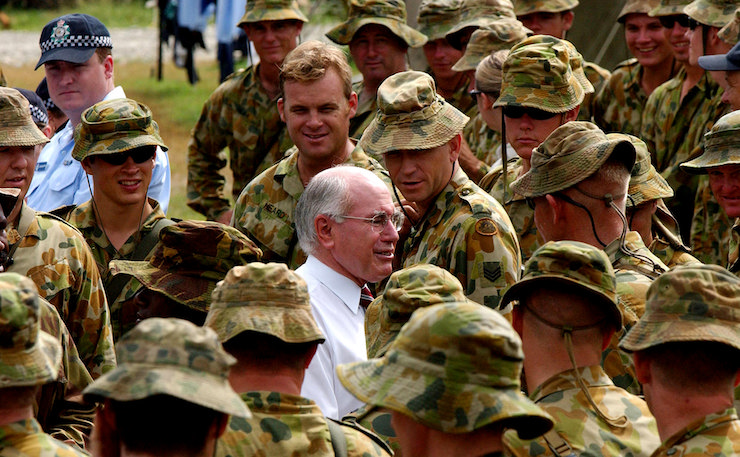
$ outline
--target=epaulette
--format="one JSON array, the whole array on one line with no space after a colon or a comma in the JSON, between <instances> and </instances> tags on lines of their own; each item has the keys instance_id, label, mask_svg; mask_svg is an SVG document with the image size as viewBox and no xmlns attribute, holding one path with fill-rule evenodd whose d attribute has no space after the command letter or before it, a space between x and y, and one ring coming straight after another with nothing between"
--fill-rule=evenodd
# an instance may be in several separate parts
<instances>
[{"instance_id":1,"label":"epaulette","mask_svg":"<svg viewBox=\"0 0 740 457\"><path fill-rule=\"evenodd\" d=\"M625 67L631 67L637 64L638 64L638 62L636 58L632 58L625 60L616 65L615 69Z\"/></svg>"},{"instance_id":2,"label":"epaulette","mask_svg":"<svg viewBox=\"0 0 740 457\"><path fill-rule=\"evenodd\" d=\"M393 451L390 447L385 441L370 430L362 426L356 422L351 420L347 421L339 421L329 418L325 418L329 421L333 421L343 427L347 427L355 430L361 433L371 439L380 447L384 450L390 455L393 455Z\"/></svg>"},{"instance_id":3,"label":"epaulette","mask_svg":"<svg viewBox=\"0 0 740 457\"><path fill-rule=\"evenodd\" d=\"M66 221L72 212L78 205L67 205L59 207L48 212L50 214L62 219Z\"/></svg>"}]
</instances>

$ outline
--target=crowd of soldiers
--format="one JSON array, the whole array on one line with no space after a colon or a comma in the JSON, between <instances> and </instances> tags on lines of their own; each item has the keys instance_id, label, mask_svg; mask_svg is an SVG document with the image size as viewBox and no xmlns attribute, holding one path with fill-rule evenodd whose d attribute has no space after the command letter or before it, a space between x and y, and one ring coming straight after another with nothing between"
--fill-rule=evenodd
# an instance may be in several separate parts
<instances>
[{"instance_id":1,"label":"crowd of soldiers","mask_svg":"<svg viewBox=\"0 0 740 457\"><path fill-rule=\"evenodd\" d=\"M206 101L188 144L188 205L209 221L169 219L170 153L150 109L114 84L113 44L106 26L92 16L74 13L51 20L41 31L39 62L46 76L36 91L0 88L0 456L507 456L740 456L740 10L737 0L625 0L618 19L633 57L610 72L586 60L566 38L579 0L422 0L414 30L402 0L348 0L348 19L326 32L327 41L299 41L307 17L296 0L248 0L240 25L255 48L260 61L229 76ZM428 66L424 72L408 69L407 49L422 47ZM224 190L227 163L233 173L233 205ZM338 45L345 45L362 79L354 81L348 55Z\"/></svg>"}]
</instances>

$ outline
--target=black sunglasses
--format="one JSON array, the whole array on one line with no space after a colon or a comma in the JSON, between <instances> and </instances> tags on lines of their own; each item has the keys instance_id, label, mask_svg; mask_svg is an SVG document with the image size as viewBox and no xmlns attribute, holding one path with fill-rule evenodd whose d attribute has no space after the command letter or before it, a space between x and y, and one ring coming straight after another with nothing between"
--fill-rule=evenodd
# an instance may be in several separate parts
<instances>
[{"instance_id":1,"label":"black sunglasses","mask_svg":"<svg viewBox=\"0 0 740 457\"><path fill-rule=\"evenodd\" d=\"M501 93L497 92L489 92L483 91L476 89L474 89L469 91L469 96L470 94L473 98L480 94L484 94L488 95L494 99L498 99Z\"/></svg>"},{"instance_id":2,"label":"black sunglasses","mask_svg":"<svg viewBox=\"0 0 740 457\"><path fill-rule=\"evenodd\" d=\"M514 119L522 118L525 114L534 120L548 120L562 113L555 113L549 112L535 108L516 106L503 106L503 112L504 116Z\"/></svg>"},{"instance_id":3,"label":"black sunglasses","mask_svg":"<svg viewBox=\"0 0 740 457\"><path fill-rule=\"evenodd\" d=\"M111 165L123 165L130 156L136 164L140 164L152 159L155 155L157 149L147 147L145 148L138 148L120 153L96 155L96 157L105 162Z\"/></svg>"},{"instance_id":4,"label":"black sunglasses","mask_svg":"<svg viewBox=\"0 0 740 457\"><path fill-rule=\"evenodd\" d=\"M665 28L672 29L677 22L681 27L685 28L689 28L692 20L689 16L681 14L680 15L660 16L659 19L660 24Z\"/></svg>"}]
</instances>

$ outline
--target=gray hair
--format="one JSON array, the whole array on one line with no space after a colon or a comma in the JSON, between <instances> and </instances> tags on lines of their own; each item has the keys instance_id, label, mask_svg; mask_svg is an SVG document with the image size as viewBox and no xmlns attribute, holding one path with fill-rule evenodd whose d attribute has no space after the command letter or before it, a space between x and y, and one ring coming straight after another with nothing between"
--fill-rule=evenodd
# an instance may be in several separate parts
<instances>
[{"instance_id":1,"label":"gray hair","mask_svg":"<svg viewBox=\"0 0 740 457\"><path fill-rule=\"evenodd\" d=\"M334 217L347 214L351 210L352 200L349 177L345 174L330 171L340 167L336 167L321 172L312 178L297 203L295 211L295 224L300 246L306 254L313 254L318 245L318 238L315 227L315 218L322 214Z\"/></svg>"}]
</instances>

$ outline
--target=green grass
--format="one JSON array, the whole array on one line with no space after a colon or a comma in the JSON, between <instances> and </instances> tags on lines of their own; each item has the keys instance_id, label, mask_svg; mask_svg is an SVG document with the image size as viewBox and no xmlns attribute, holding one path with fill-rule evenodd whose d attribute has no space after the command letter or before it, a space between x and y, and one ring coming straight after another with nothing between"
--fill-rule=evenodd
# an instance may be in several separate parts
<instances>
[{"instance_id":1,"label":"green grass","mask_svg":"<svg viewBox=\"0 0 740 457\"><path fill-rule=\"evenodd\" d=\"M154 10L145 7L143 0L122 1L106 0L88 1L78 0L75 6L67 6L62 8L46 9L23 9L15 7L8 8L4 10L12 20L12 30L40 31L44 24L61 15L76 12L82 12L97 17L109 28L119 28L136 26L143 27L156 24Z\"/></svg>"}]
</instances>

